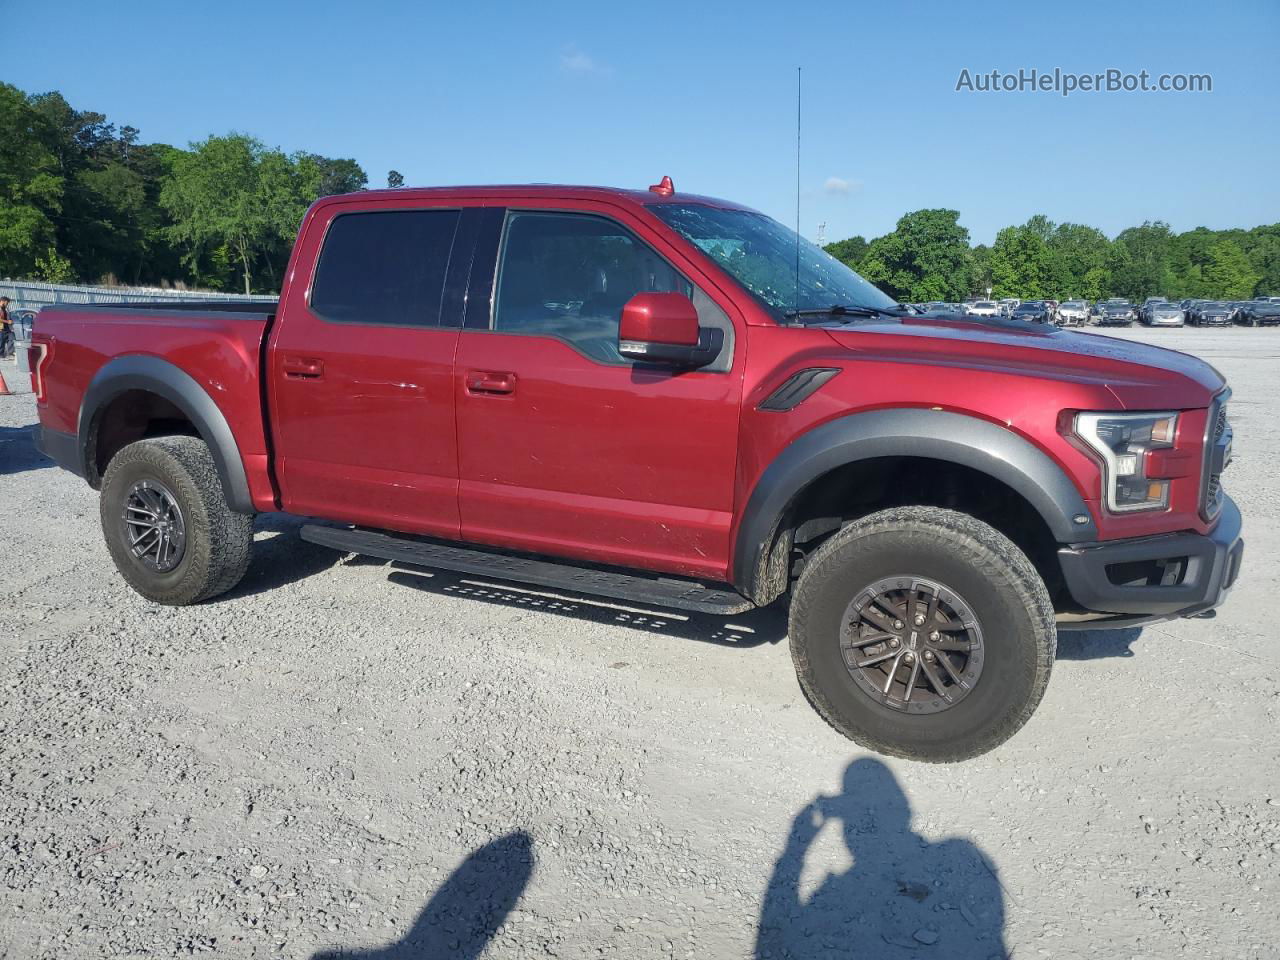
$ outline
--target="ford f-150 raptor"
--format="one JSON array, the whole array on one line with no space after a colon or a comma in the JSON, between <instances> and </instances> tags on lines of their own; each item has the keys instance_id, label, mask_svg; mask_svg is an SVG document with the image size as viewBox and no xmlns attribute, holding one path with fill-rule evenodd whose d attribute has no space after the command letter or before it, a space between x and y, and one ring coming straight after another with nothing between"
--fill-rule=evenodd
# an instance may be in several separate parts
<instances>
[{"instance_id":1,"label":"ford f-150 raptor","mask_svg":"<svg viewBox=\"0 0 1280 960\"><path fill-rule=\"evenodd\" d=\"M916 314L767 216L725 201L677 193L667 178L648 190L528 186L371 191L320 199L305 215L278 300L241 304L54 306L38 315L30 355L42 451L100 491L101 526L118 571L144 597L163 604L191 604L230 590L247 570L255 512L283 511L311 518L301 536L339 550L723 616L782 600L789 603L789 639L802 690L825 719L853 740L883 752L938 762L986 752L1020 728L1042 699L1061 630L1208 614L1235 581L1243 551L1240 515L1220 481L1231 454L1227 385L1210 365L1178 352L1011 319Z\"/></svg>"}]
</instances>

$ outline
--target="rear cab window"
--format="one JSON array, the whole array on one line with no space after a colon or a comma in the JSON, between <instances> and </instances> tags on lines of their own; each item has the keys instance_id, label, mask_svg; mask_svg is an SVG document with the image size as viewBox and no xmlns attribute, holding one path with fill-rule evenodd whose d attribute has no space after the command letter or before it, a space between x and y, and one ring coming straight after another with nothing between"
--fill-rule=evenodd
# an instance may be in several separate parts
<instances>
[{"instance_id":1,"label":"rear cab window","mask_svg":"<svg viewBox=\"0 0 1280 960\"><path fill-rule=\"evenodd\" d=\"M327 229L310 292L310 310L327 322L392 326L440 326L441 305L452 246L460 215L457 209L420 209L342 213L334 218Z\"/></svg>"}]
</instances>

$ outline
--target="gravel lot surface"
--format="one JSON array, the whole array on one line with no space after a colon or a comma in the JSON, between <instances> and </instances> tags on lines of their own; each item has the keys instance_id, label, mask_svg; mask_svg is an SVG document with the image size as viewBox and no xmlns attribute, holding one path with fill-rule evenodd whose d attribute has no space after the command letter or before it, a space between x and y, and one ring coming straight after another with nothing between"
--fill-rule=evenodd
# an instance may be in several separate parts
<instances>
[{"instance_id":1,"label":"gravel lot surface","mask_svg":"<svg viewBox=\"0 0 1280 960\"><path fill-rule=\"evenodd\" d=\"M251 573L232 595L186 610L149 606L116 576L100 535L93 491L34 452L27 429L36 420L31 396L0 397L0 957L276 956L499 957L1280 957L1280 636L1273 611L1280 572L1279 330L1137 330L1117 332L1205 356L1232 381L1236 458L1226 482L1245 514L1246 560L1238 586L1216 619L1065 636L1046 699L1028 726L999 751L962 765L938 767L872 757L831 732L805 703L794 677L778 609L728 621L623 608L445 574L403 571L299 542L294 519L262 516ZM16 391L28 388L7 361L0 368Z\"/></svg>"}]
</instances>

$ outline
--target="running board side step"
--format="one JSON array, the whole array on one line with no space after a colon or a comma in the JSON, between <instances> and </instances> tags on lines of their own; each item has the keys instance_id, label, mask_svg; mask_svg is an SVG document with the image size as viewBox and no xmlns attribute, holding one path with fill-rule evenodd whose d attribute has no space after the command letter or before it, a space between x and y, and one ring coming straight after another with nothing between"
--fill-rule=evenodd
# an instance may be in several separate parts
<instances>
[{"instance_id":1,"label":"running board side step","mask_svg":"<svg viewBox=\"0 0 1280 960\"><path fill-rule=\"evenodd\" d=\"M365 529L306 523L299 532L303 540L329 548L418 566L435 568L693 612L726 615L739 614L756 606L731 588L711 586L692 580L630 574L447 544L430 540Z\"/></svg>"}]
</instances>

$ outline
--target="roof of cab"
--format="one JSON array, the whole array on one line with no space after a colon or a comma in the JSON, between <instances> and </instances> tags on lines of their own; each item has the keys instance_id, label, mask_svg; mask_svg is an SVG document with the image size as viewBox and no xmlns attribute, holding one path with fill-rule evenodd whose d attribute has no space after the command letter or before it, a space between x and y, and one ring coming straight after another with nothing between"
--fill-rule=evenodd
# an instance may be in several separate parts
<instances>
[{"instance_id":1,"label":"roof of cab","mask_svg":"<svg viewBox=\"0 0 1280 960\"><path fill-rule=\"evenodd\" d=\"M530 184L418 187L404 187L369 190L320 198L316 205L348 201L353 199L372 200L386 198L430 200L435 199L477 200L492 199L593 200L617 203L622 202L642 206L670 203L694 203L726 209L753 211L749 207L719 198L676 192L664 195L645 189L629 189L598 186L566 185L536 183Z\"/></svg>"}]
</instances>

